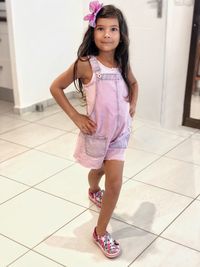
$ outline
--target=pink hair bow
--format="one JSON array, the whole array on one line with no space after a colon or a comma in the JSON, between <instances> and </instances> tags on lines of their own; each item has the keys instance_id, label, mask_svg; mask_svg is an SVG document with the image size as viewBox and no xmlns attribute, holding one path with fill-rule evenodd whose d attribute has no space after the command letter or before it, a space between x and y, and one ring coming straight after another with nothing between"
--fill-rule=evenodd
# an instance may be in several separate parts
<instances>
[{"instance_id":1,"label":"pink hair bow","mask_svg":"<svg viewBox=\"0 0 200 267\"><path fill-rule=\"evenodd\" d=\"M103 6L103 4L101 4L97 1L92 1L92 3L91 1L89 5L89 9L91 13L92 14L89 14L84 17L84 20L88 20L89 21L89 25L94 28L95 28L96 24L95 22L96 18L96 17L98 13L101 9Z\"/></svg>"}]
</instances>

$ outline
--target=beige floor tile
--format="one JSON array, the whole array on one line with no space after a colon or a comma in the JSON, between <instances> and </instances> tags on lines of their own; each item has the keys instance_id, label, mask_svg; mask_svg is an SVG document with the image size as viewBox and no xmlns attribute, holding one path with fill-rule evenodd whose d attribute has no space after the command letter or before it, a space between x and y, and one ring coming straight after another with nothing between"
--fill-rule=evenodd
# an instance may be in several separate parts
<instances>
[{"instance_id":1,"label":"beige floor tile","mask_svg":"<svg viewBox=\"0 0 200 267\"><path fill-rule=\"evenodd\" d=\"M43 182L36 187L38 188L51 193L57 196L59 196L65 199L84 206L87 207L91 206L92 203L89 201L88 196L88 174L89 170L86 168L82 167L78 164L73 164L75 165L71 166L65 170L53 176L49 179L48 180Z\"/></svg>"},{"instance_id":2,"label":"beige floor tile","mask_svg":"<svg viewBox=\"0 0 200 267\"><path fill-rule=\"evenodd\" d=\"M200 250L200 237L199 239L200 233L200 229L199 225L200 217L200 201L196 201L190 205L173 223L162 235L163 236L181 244L188 246L195 249Z\"/></svg>"},{"instance_id":3,"label":"beige floor tile","mask_svg":"<svg viewBox=\"0 0 200 267\"><path fill-rule=\"evenodd\" d=\"M59 267L64 266L57 263L37 253L32 251L29 251L29 252L12 264L11 263L10 267Z\"/></svg>"},{"instance_id":4,"label":"beige floor tile","mask_svg":"<svg viewBox=\"0 0 200 267\"><path fill-rule=\"evenodd\" d=\"M23 146L19 145L9 142L2 140L0 140L0 162L3 161L4 161L21 153L26 151L27 150L29 149Z\"/></svg>"},{"instance_id":5,"label":"beige floor tile","mask_svg":"<svg viewBox=\"0 0 200 267\"><path fill-rule=\"evenodd\" d=\"M39 123L37 124L53 127L62 130L67 131L71 131L77 128L76 127L76 126L72 121L64 112L65 111L61 111L57 113L46 118L42 119L36 122Z\"/></svg>"},{"instance_id":6,"label":"beige floor tile","mask_svg":"<svg viewBox=\"0 0 200 267\"><path fill-rule=\"evenodd\" d=\"M14 119L10 117L1 115L0 118L0 134L4 134L3 133L25 125L29 123L26 121L15 119Z\"/></svg>"},{"instance_id":7,"label":"beige floor tile","mask_svg":"<svg viewBox=\"0 0 200 267\"><path fill-rule=\"evenodd\" d=\"M193 136L182 143L165 155L173 158L183 160L189 162L200 165L200 134L198 133L194 135Z\"/></svg>"},{"instance_id":8,"label":"beige floor tile","mask_svg":"<svg viewBox=\"0 0 200 267\"><path fill-rule=\"evenodd\" d=\"M130 180L124 184L113 216L123 221L142 228L153 233L158 234L168 225L169 225L176 216L191 202L191 198L181 196L171 192L138 182Z\"/></svg>"},{"instance_id":9,"label":"beige floor tile","mask_svg":"<svg viewBox=\"0 0 200 267\"><path fill-rule=\"evenodd\" d=\"M10 180L1 176L0 177L0 204L12 197L13 197L21 192L25 190L30 187L28 187L26 186Z\"/></svg>"},{"instance_id":10,"label":"beige floor tile","mask_svg":"<svg viewBox=\"0 0 200 267\"><path fill-rule=\"evenodd\" d=\"M43 145L37 147L36 149L41 151L49 153L53 155L67 159L74 161L75 160L73 156L76 144L77 139L77 135L73 133L67 133L53 140L48 142Z\"/></svg>"},{"instance_id":11,"label":"beige floor tile","mask_svg":"<svg viewBox=\"0 0 200 267\"><path fill-rule=\"evenodd\" d=\"M35 250L43 254L52 258L66 266L75 267L84 265L85 266L97 266L106 267L110 266L121 267L127 267L130 262L155 238L155 236L115 220L111 220L108 229L112 234L115 239L119 241L122 248L122 253L118 259L112 260L106 258L101 251L92 240L92 232L97 220L97 214L91 211L87 211L80 216L61 229L48 239L35 248Z\"/></svg>"},{"instance_id":12,"label":"beige floor tile","mask_svg":"<svg viewBox=\"0 0 200 267\"><path fill-rule=\"evenodd\" d=\"M200 265L200 253L172 242L159 238L135 261L129 266L132 267L171 267L199 267Z\"/></svg>"},{"instance_id":13,"label":"beige floor tile","mask_svg":"<svg viewBox=\"0 0 200 267\"><path fill-rule=\"evenodd\" d=\"M124 175L130 178L135 175L150 164L154 161L160 157L159 155L143 151L139 150L133 149L128 148L126 151L126 156L124 168Z\"/></svg>"},{"instance_id":14,"label":"beige floor tile","mask_svg":"<svg viewBox=\"0 0 200 267\"><path fill-rule=\"evenodd\" d=\"M1 259L0 266L3 267L7 266L10 263L23 254L27 251L28 251L28 249L22 246L17 243L16 243L1 235L0 236L0 246L1 250L0 254Z\"/></svg>"},{"instance_id":15,"label":"beige floor tile","mask_svg":"<svg viewBox=\"0 0 200 267\"><path fill-rule=\"evenodd\" d=\"M49 192L57 196L61 197L65 199L86 207L90 207L93 203L89 201L88 196L88 190L89 186L88 181L88 175L89 169L85 168L78 164L75 164L53 176L49 179L36 186L36 188ZM104 184L105 180L105 177L103 176L99 185L103 189L105 188ZM128 180L127 176L122 178L124 182ZM97 208L97 211L99 211L99 208Z\"/></svg>"},{"instance_id":16,"label":"beige floor tile","mask_svg":"<svg viewBox=\"0 0 200 267\"><path fill-rule=\"evenodd\" d=\"M154 129L157 130L164 132L171 135L171 134L180 136L184 137L188 137L197 132L197 129L180 125L178 126L170 126L162 127L159 123L151 121L143 120L142 119L140 120L143 124L143 125Z\"/></svg>"},{"instance_id":17,"label":"beige floor tile","mask_svg":"<svg viewBox=\"0 0 200 267\"><path fill-rule=\"evenodd\" d=\"M143 126L144 126L144 124L141 120L134 118L132 120L132 130L135 130Z\"/></svg>"},{"instance_id":18,"label":"beige floor tile","mask_svg":"<svg viewBox=\"0 0 200 267\"><path fill-rule=\"evenodd\" d=\"M50 155L44 153L39 151L30 150L30 151L24 153L6 161L0 164L0 175L8 177L29 185L33 185L38 183L43 180L69 166L73 163L72 162Z\"/></svg>"},{"instance_id":19,"label":"beige floor tile","mask_svg":"<svg viewBox=\"0 0 200 267\"><path fill-rule=\"evenodd\" d=\"M29 247L33 247L38 243L58 229L83 211L84 209L79 206L72 204L68 202L39 191L31 189L22 194L0 206L0 233Z\"/></svg>"},{"instance_id":20,"label":"beige floor tile","mask_svg":"<svg viewBox=\"0 0 200 267\"><path fill-rule=\"evenodd\" d=\"M134 131L131 136L128 147L130 148L134 148L139 149L150 152L159 154L161 155L167 152L178 144L184 140L184 138L177 135L171 134L146 126L142 126Z\"/></svg>"},{"instance_id":21,"label":"beige floor tile","mask_svg":"<svg viewBox=\"0 0 200 267\"><path fill-rule=\"evenodd\" d=\"M53 139L65 133L65 132L60 130L32 123L29 124L25 126L1 135L1 138L5 140L9 141L29 147L34 147L40 145Z\"/></svg>"},{"instance_id":22,"label":"beige floor tile","mask_svg":"<svg viewBox=\"0 0 200 267\"><path fill-rule=\"evenodd\" d=\"M169 190L194 198L200 193L200 166L173 159L165 158L167 157L163 157L155 162L147 168L140 173L134 177L134 179Z\"/></svg>"}]
</instances>

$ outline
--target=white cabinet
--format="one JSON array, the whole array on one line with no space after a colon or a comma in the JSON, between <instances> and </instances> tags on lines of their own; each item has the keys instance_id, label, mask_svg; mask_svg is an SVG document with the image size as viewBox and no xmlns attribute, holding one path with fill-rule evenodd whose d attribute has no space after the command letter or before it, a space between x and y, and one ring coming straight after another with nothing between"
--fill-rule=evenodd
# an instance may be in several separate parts
<instances>
[{"instance_id":1,"label":"white cabinet","mask_svg":"<svg viewBox=\"0 0 200 267\"><path fill-rule=\"evenodd\" d=\"M0 87L11 89L12 89L12 80L11 65L9 47L8 35L7 26L7 22L1 21L0 24Z\"/></svg>"}]
</instances>

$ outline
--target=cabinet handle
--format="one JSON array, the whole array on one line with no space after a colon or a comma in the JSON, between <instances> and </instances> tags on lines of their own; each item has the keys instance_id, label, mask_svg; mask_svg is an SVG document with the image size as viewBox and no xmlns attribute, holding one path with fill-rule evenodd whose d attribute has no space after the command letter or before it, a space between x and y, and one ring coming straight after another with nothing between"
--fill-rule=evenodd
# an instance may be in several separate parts
<instances>
[{"instance_id":1,"label":"cabinet handle","mask_svg":"<svg viewBox=\"0 0 200 267\"><path fill-rule=\"evenodd\" d=\"M3 66L0 66L0 70L3 70Z\"/></svg>"},{"instance_id":2,"label":"cabinet handle","mask_svg":"<svg viewBox=\"0 0 200 267\"><path fill-rule=\"evenodd\" d=\"M0 39L0 43L2 41L1 37Z\"/></svg>"}]
</instances>

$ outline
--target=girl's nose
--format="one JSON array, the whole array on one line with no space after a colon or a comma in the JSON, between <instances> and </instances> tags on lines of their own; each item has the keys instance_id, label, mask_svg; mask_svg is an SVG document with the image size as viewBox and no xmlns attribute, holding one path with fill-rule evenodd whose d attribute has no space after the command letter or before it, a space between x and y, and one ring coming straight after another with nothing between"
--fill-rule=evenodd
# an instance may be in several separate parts
<instances>
[{"instance_id":1,"label":"girl's nose","mask_svg":"<svg viewBox=\"0 0 200 267\"><path fill-rule=\"evenodd\" d=\"M110 37L109 33L106 33L105 36L106 38L110 38Z\"/></svg>"}]
</instances>

